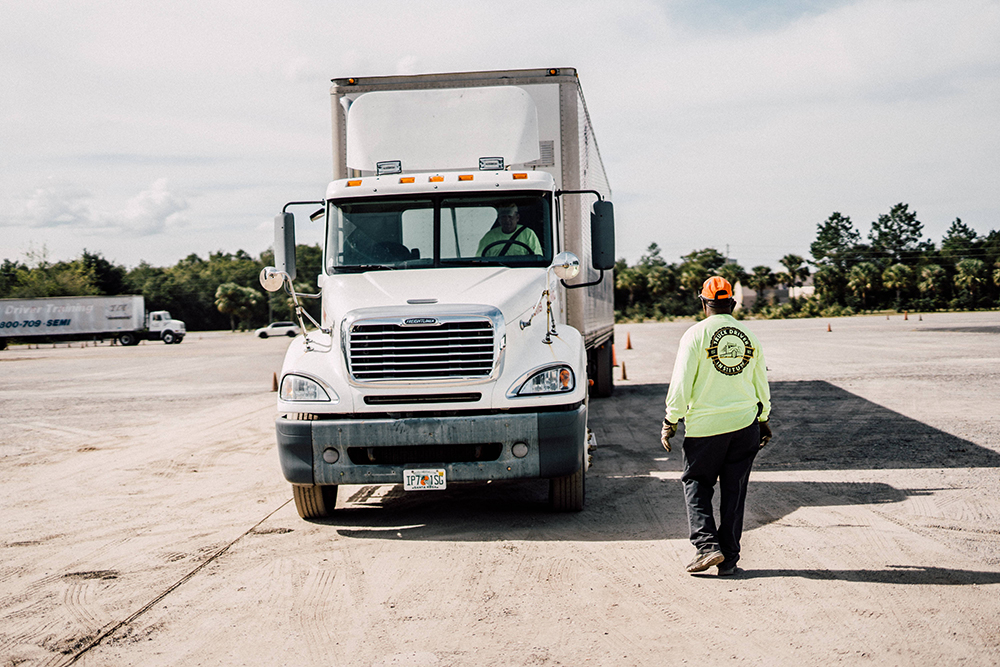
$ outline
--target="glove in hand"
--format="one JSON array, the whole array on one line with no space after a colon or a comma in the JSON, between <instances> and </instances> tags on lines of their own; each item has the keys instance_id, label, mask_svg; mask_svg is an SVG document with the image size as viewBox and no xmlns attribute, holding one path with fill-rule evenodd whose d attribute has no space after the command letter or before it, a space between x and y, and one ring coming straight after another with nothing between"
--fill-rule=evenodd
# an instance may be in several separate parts
<instances>
[{"instance_id":1,"label":"glove in hand","mask_svg":"<svg viewBox=\"0 0 1000 667\"><path fill-rule=\"evenodd\" d=\"M667 452L671 451L671 445L668 438L672 438L677 433L677 423L671 424L665 421L664 420L661 430L661 444Z\"/></svg>"},{"instance_id":2,"label":"glove in hand","mask_svg":"<svg viewBox=\"0 0 1000 667\"><path fill-rule=\"evenodd\" d=\"M764 447L772 439L773 435L768 420L763 422L759 422L760 436L761 438L759 447Z\"/></svg>"}]
</instances>

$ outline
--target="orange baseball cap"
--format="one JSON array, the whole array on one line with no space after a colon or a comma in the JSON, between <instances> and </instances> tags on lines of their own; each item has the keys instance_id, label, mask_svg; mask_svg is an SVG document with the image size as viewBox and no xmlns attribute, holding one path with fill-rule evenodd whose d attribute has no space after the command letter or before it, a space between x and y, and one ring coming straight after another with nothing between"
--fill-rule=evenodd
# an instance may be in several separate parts
<instances>
[{"instance_id":1,"label":"orange baseball cap","mask_svg":"<svg viewBox=\"0 0 1000 667\"><path fill-rule=\"evenodd\" d=\"M701 292L701 298L712 301L733 298L733 292L731 284L725 279L720 276L713 276L704 282Z\"/></svg>"}]
</instances>

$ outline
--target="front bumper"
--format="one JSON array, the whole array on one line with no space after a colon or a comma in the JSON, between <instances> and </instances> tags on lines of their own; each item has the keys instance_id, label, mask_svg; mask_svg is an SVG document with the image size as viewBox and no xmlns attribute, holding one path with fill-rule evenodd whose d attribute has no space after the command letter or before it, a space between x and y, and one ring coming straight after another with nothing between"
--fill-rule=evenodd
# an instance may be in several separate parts
<instances>
[{"instance_id":1,"label":"front bumper","mask_svg":"<svg viewBox=\"0 0 1000 667\"><path fill-rule=\"evenodd\" d=\"M549 478L569 475L577 471L582 463L586 438L587 408L581 405L556 411L437 417L433 416L364 419L294 420L280 417L276 420L277 442L282 471L287 481L300 485L375 484L401 483L404 469L432 467L445 469L448 482L524 478ZM424 460L420 457L433 457L445 451L486 451L492 460ZM515 457L511 449L517 442L528 446L525 457ZM338 460L331 464L324 461L324 450L337 449ZM406 462L382 462L390 458L402 459Z\"/></svg>"}]
</instances>

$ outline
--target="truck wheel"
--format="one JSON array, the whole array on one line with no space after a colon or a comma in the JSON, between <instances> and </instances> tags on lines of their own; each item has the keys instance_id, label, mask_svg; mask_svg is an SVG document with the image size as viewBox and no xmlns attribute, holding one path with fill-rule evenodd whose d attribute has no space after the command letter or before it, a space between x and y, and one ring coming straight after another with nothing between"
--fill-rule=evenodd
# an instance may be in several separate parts
<instances>
[{"instance_id":1,"label":"truck wheel","mask_svg":"<svg viewBox=\"0 0 1000 667\"><path fill-rule=\"evenodd\" d=\"M119 341L121 345L126 346L132 346L138 344L138 338L135 333L131 332L125 332L119 335Z\"/></svg>"},{"instance_id":2,"label":"truck wheel","mask_svg":"<svg viewBox=\"0 0 1000 667\"><path fill-rule=\"evenodd\" d=\"M613 393L614 388L613 369L613 356L612 352L613 340L608 340L593 351L594 380L594 384L591 389L591 394L596 397L601 398L610 397Z\"/></svg>"},{"instance_id":3,"label":"truck wheel","mask_svg":"<svg viewBox=\"0 0 1000 667\"><path fill-rule=\"evenodd\" d=\"M173 332L167 331L163 333L162 339L165 344L173 344L176 342L176 338Z\"/></svg>"},{"instance_id":4,"label":"truck wheel","mask_svg":"<svg viewBox=\"0 0 1000 667\"><path fill-rule=\"evenodd\" d=\"M304 519L324 518L332 515L335 507L338 487L334 485L293 485L293 495L296 509L300 517Z\"/></svg>"},{"instance_id":5,"label":"truck wheel","mask_svg":"<svg viewBox=\"0 0 1000 667\"><path fill-rule=\"evenodd\" d=\"M175 344L180 344L182 341L184 337L183 335L177 335L175 340Z\"/></svg>"},{"instance_id":6,"label":"truck wheel","mask_svg":"<svg viewBox=\"0 0 1000 667\"><path fill-rule=\"evenodd\" d=\"M0 338L0 350L2 350L6 349L8 344L6 338Z\"/></svg>"},{"instance_id":7,"label":"truck wheel","mask_svg":"<svg viewBox=\"0 0 1000 667\"><path fill-rule=\"evenodd\" d=\"M583 510L585 498L585 476L586 466L585 462L581 460L581 467L571 475L549 479L549 505L552 510L558 512L575 512Z\"/></svg>"}]
</instances>

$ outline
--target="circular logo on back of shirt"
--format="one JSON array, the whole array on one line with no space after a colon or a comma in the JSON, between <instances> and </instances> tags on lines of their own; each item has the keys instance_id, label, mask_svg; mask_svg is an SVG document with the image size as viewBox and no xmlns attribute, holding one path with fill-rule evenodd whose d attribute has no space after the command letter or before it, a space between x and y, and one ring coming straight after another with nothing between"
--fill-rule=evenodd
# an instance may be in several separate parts
<instances>
[{"instance_id":1,"label":"circular logo on back of shirt","mask_svg":"<svg viewBox=\"0 0 1000 667\"><path fill-rule=\"evenodd\" d=\"M711 340L707 353L717 371L726 375L736 375L741 373L753 357L754 349L748 336L741 330L735 327L723 327L716 331Z\"/></svg>"}]
</instances>

